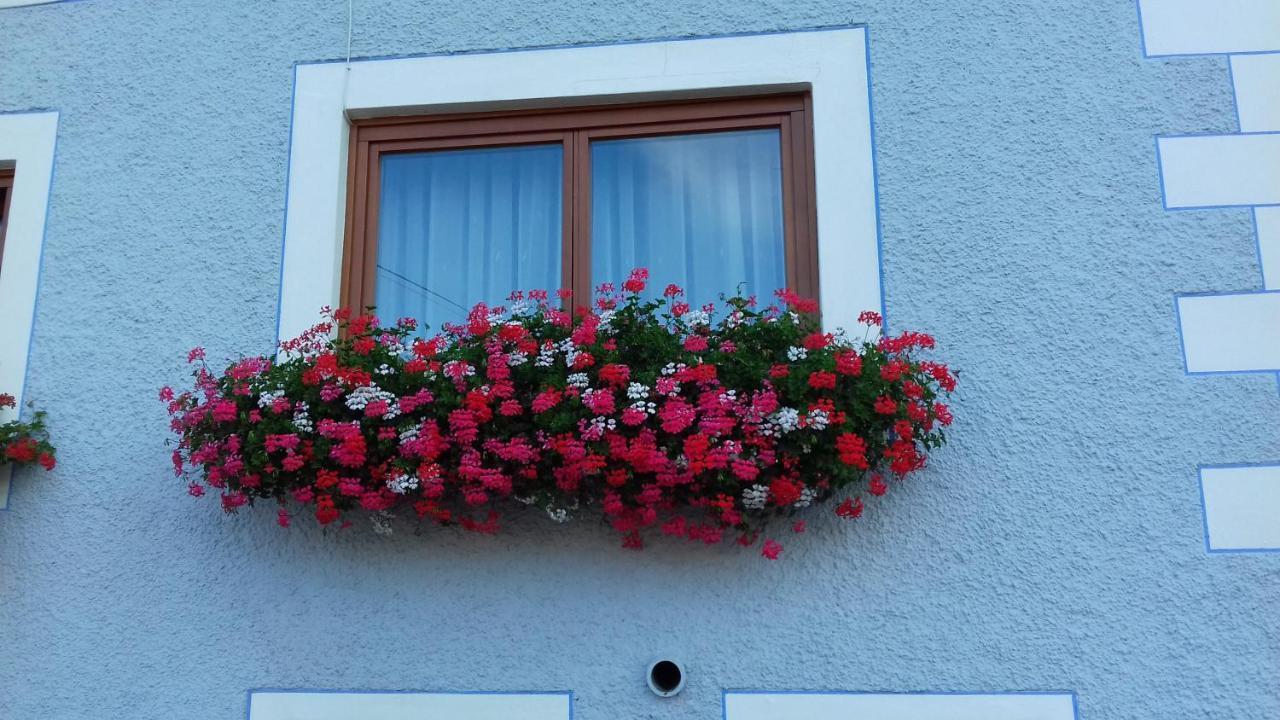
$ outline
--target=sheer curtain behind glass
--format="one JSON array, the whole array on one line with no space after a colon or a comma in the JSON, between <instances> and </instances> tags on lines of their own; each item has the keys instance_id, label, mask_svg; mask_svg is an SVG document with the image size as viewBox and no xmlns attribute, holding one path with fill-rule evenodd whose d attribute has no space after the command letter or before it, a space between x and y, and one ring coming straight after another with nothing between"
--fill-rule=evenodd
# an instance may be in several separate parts
<instances>
[{"instance_id":1,"label":"sheer curtain behind glass","mask_svg":"<svg viewBox=\"0 0 1280 720\"><path fill-rule=\"evenodd\" d=\"M717 300L720 293L731 293L742 283L747 293L765 296L786 285L784 246L780 134L776 128L643 138L594 141L591 146L592 192L592 277L595 282L622 280L633 267L649 267L651 274L650 294L659 294L668 282L683 285L693 306Z\"/></svg>"},{"instance_id":2,"label":"sheer curtain behind glass","mask_svg":"<svg viewBox=\"0 0 1280 720\"><path fill-rule=\"evenodd\" d=\"M557 289L561 286L563 149L557 144L422 152L386 155L381 160L381 192L378 226L376 306L385 323L408 315L438 331L444 322L460 322L474 303L504 304L509 293L516 289Z\"/></svg>"}]
</instances>

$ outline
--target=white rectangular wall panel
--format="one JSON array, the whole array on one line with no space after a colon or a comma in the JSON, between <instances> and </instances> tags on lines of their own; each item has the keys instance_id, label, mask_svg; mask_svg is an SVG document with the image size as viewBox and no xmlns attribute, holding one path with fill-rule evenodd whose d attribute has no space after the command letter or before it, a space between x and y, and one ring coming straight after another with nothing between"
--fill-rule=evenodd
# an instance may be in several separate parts
<instances>
[{"instance_id":1,"label":"white rectangular wall panel","mask_svg":"<svg viewBox=\"0 0 1280 720\"><path fill-rule=\"evenodd\" d=\"M1264 288L1270 290L1280 290L1280 207L1266 207L1254 209L1259 247L1259 258L1264 279Z\"/></svg>"},{"instance_id":2,"label":"white rectangular wall panel","mask_svg":"<svg viewBox=\"0 0 1280 720\"><path fill-rule=\"evenodd\" d=\"M1241 132L1280 131L1280 52L1265 54L1232 56L1230 60ZM1280 27L1276 32L1280 37Z\"/></svg>"},{"instance_id":3,"label":"white rectangular wall panel","mask_svg":"<svg viewBox=\"0 0 1280 720\"><path fill-rule=\"evenodd\" d=\"M453 693L278 691L255 691L250 694L248 720L568 720L571 715L572 696L568 693Z\"/></svg>"},{"instance_id":4,"label":"white rectangular wall panel","mask_svg":"<svg viewBox=\"0 0 1280 720\"><path fill-rule=\"evenodd\" d=\"M1178 297L1177 302L1188 372L1239 372L1280 370L1280 292L1248 293Z\"/></svg>"},{"instance_id":5,"label":"white rectangular wall panel","mask_svg":"<svg viewBox=\"0 0 1280 720\"><path fill-rule=\"evenodd\" d=\"M1280 465L1271 466L1201 467L1200 476L1203 497L1208 550L1216 551L1280 550Z\"/></svg>"},{"instance_id":6,"label":"white rectangular wall panel","mask_svg":"<svg viewBox=\"0 0 1280 720\"><path fill-rule=\"evenodd\" d=\"M1183 136L1157 138L1166 207L1173 208L1272 205L1280 204L1280 133L1267 134Z\"/></svg>"},{"instance_id":7,"label":"white rectangular wall panel","mask_svg":"<svg viewBox=\"0 0 1280 720\"><path fill-rule=\"evenodd\" d=\"M1138 0L1145 51L1148 56L1195 54L1213 54L1280 50L1280 3L1276 0Z\"/></svg>"},{"instance_id":8,"label":"white rectangular wall panel","mask_svg":"<svg viewBox=\"0 0 1280 720\"><path fill-rule=\"evenodd\" d=\"M1075 720L1075 700L1071 693L920 694L896 693L762 693L728 692L725 696L725 720Z\"/></svg>"}]
</instances>

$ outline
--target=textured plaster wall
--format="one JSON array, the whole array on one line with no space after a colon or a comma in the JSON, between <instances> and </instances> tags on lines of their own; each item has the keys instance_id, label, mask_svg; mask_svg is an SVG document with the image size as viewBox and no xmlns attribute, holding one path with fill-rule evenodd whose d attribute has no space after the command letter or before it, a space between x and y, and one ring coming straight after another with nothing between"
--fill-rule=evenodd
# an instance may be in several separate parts
<instances>
[{"instance_id":1,"label":"textured plaster wall","mask_svg":"<svg viewBox=\"0 0 1280 720\"><path fill-rule=\"evenodd\" d=\"M1207 556L1196 482L1196 463L1280 458L1280 403L1273 376L1184 376L1171 295L1254 286L1259 271L1248 210L1168 213L1161 208L1153 134L1236 131L1225 59L1143 60L1135 8L1129 0L790 1L355 0L354 56L478 50L867 23L870 33L887 308L893 325L932 330L963 375L953 445L938 454L932 470L880 500L854 525L816 517L776 564L750 553L662 544L635 555L590 523L562 529L531 521L498 538L347 532L334 539L302 527L279 531L270 512L222 518L211 499L194 503L170 475L158 386L180 379L185 349L202 342L215 358L268 348L274 333L293 62L344 56L346 2L83 1L0 11L0 111L56 107L62 116L26 396L51 412L63 460L52 476L19 473L0 525L0 718L240 718L249 687L574 690L577 718L718 718L721 689L1076 690L1082 718L1280 718L1277 556ZM684 695L659 701L642 685L641 669L659 654L680 658L691 674Z\"/></svg>"}]
</instances>

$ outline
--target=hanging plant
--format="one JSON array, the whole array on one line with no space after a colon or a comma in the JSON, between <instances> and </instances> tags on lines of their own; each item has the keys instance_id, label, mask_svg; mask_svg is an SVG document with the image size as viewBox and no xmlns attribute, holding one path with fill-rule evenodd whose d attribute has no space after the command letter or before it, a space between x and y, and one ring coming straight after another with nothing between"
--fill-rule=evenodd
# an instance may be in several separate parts
<instances>
[{"instance_id":1,"label":"hanging plant","mask_svg":"<svg viewBox=\"0 0 1280 720\"><path fill-rule=\"evenodd\" d=\"M956 384L946 366L915 357L935 342L919 332L878 338L879 314L862 313L863 338L822 332L813 317L817 304L780 290L777 304L759 309L753 297L724 297L721 307L689 308L679 287L668 286L660 299L642 299L648 272L637 269L618 291L603 285L593 308L564 313L544 292L513 293L509 308L474 307L465 324L424 339L410 318L385 327L374 316L325 311L325 320L294 340L281 343L281 358L247 357L216 374L207 367L202 349L190 352L195 387L179 394L163 389L178 442L172 463L196 497L215 490L227 512L266 498L279 504L278 521L286 527L299 506L323 525L346 526L353 511L371 512L376 530L390 533L393 514L484 533L497 532L502 513L520 505L536 507L558 523L582 515L603 515L628 547L639 548L646 530L713 544L727 538L748 546L759 541L766 524L837 497L836 514L854 519L864 511L860 491L883 496L890 483L924 467L926 452L941 445L952 415L942 400ZM782 546L768 538L762 553L775 559Z\"/></svg>"},{"instance_id":2,"label":"hanging plant","mask_svg":"<svg viewBox=\"0 0 1280 720\"><path fill-rule=\"evenodd\" d=\"M18 467L38 464L46 470L51 470L56 466L55 449L50 441L45 422L46 414L41 411L36 411L28 423L16 420L0 424L0 465L7 464ZM15 399L12 395L0 393L0 409L16 407Z\"/></svg>"}]
</instances>

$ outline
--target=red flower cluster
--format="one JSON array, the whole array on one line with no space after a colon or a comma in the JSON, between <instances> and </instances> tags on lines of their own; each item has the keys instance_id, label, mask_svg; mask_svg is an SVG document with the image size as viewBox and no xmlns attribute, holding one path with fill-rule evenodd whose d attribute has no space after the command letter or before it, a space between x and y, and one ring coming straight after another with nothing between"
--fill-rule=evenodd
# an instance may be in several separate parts
<instances>
[{"instance_id":1,"label":"red flower cluster","mask_svg":"<svg viewBox=\"0 0 1280 720\"><path fill-rule=\"evenodd\" d=\"M943 365L915 359L914 352L933 347L932 337L916 333L876 338L877 313L861 315L869 337L858 340L820 330L810 315L817 304L780 290L778 304L757 310L754 298L724 297L718 321L715 307L689 308L678 286L669 285L660 299L646 300L647 271L636 270L616 292L606 284L593 305L570 313L548 303L547 292L513 293L509 308L474 307L464 323L433 337L419 337L411 319L384 327L376 317L337 311L302 337L282 343L283 359L249 358L216 375L193 350L195 388L179 395L163 390L179 441L173 460L178 475L189 474L192 495L215 489L228 512L260 498L277 501L281 526L290 524L289 504L301 504L324 526L361 509L371 513L376 529L389 533L393 512L477 532L496 533L504 509L531 505L560 522L584 513L601 512L629 548L641 548L647 530L711 544L730 537L747 546L759 541L765 524L866 484L871 495L886 493L885 473L900 478L925 466L925 452L942 444L952 414L939 398L954 389L954 377ZM864 509L856 495L838 504L836 515L855 519ZM761 553L776 559L782 546L768 538Z\"/></svg>"},{"instance_id":2,"label":"red flower cluster","mask_svg":"<svg viewBox=\"0 0 1280 720\"><path fill-rule=\"evenodd\" d=\"M46 470L52 470L56 464L54 447L50 444L43 412L35 412L30 422L12 421L0 424L0 465L9 464L19 466L38 464ZM16 407L15 398L11 395L0 392L0 409Z\"/></svg>"}]
</instances>

